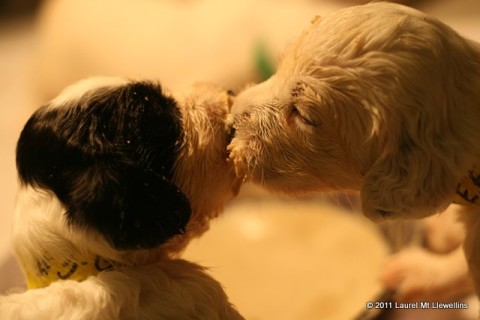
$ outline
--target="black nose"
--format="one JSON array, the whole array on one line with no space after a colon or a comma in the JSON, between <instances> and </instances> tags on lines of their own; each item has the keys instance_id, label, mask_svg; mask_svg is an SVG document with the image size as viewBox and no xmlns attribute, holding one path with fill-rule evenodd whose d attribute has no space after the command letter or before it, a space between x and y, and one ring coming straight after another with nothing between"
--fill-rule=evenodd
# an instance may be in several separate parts
<instances>
[{"instance_id":1,"label":"black nose","mask_svg":"<svg viewBox=\"0 0 480 320\"><path fill-rule=\"evenodd\" d=\"M227 90L227 94L230 96L234 96L232 97L236 96L236 93L232 90Z\"/></svg>"},{"instance_id":2,"label":"black nose","mask_svg":"<svg viewBox=\"0 0 480 320\"><path fill-rule=\"evenodd\" d=\"M228 141L230 142L235 136L236 130L234 126L232 125L234 124L230 124L228 128Z\"/></svg>"}]
</instances>

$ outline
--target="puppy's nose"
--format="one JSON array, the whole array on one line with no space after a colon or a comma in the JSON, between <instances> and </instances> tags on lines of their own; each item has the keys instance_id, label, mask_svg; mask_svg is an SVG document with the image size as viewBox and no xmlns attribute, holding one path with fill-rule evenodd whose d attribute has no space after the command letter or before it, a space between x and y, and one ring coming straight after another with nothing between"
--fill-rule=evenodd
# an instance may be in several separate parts
<instances>
[{"instance_id":1,"label":"puppy's nose","mask_svg":"<svg viewBox=\"0 0 480 320\"><path fill-rule=\"evenodd\" d=\"M230 124L228 127L228 140L229 142L235 137L236 129L233 124Z\"/></svg>"}]
</instances>

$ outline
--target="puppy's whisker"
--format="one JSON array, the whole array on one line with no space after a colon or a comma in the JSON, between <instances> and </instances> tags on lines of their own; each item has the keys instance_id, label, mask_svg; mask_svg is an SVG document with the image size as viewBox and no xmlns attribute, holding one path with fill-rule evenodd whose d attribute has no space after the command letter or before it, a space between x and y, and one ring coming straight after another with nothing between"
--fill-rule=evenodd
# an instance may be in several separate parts
<instances>
[{"instance_id":1,"label":"puppy's whisker","mask_svg":"<svg viewBox=\"0 0 480 320\"><path fill-rule=\"evenodd\" d=\"M318 18L286 49L275 75L260 84L248 88L237 96L232 112L238 111L245 116L236 128L237 145L244 148L237 153L246 161L253 180L270 190L293 194L321 190L361 190L362 212L374 221L396 219L391 238L393 251L418 240L415 226L402 226L406 220L424 218L444 210L453 200L458 201L459 188L463 198L477 199L469 178L479 167L471 167L480 161L480 104L480 44L463 37L444 23L413 8L386 2L373 2L365 5L349 7ZM468 233L464 248L476 289L480 294L480 261L478 254L480 216L477 212L474 217L466 216ZM357 209L348 194L336 199Z\"/></svg>"}]
</instances>

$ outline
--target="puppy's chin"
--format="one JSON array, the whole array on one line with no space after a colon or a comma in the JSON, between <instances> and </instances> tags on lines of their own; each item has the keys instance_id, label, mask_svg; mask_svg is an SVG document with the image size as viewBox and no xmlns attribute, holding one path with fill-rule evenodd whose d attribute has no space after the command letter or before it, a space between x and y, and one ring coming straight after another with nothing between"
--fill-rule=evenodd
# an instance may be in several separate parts
<instances>
[{"instance_id":1,"label":"puppy's chin","mask_svg":"<svg viewBox=\"0 0 480 320\"><path fill-rule=\"evenodd\" d=\"M362 211L365 217L366 217L372 221L378 223L385 222L391 220L401 219L404 218L408 218L408 214L397 212L395 212L383 209L376 208L372 208L367 204L362 202Z\"/></svg>"},{"instance_id":2,"label":"puppy's chin","mask_svg":"<svg viewBox=\"0 0 480 320\"><path fill-rule=\"evenodd\" d=\"M443 211L449 204L451 200L446 200L444 205L439 207L431 208L426 208L418 206L417 207L413 206L413 209L409 209L398 206L379 206L377 202L373 199L366 198L364 194L361 195L362 209L363 213L366 217L374 222L383 222L391 220L399 220L418 219L422 219L430 216L433 214Z\"/></svg>"}]
</instances>

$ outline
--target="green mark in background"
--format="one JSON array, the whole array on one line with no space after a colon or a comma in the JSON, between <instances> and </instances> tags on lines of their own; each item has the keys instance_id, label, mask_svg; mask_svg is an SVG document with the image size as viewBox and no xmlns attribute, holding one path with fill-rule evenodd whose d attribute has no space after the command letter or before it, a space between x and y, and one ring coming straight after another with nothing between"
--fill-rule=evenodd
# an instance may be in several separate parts
<instances>
[{"instance_id":1,"label":"green mark in background","mask_svg":"<svg viewBox=\"0 0 480 320\"><path fill-rule=\"evenodd\" d=\"M261 81L267 80L269 78L274 74L276 70L275 65L267 49L266 45L263 41L259 41L255 48L255 57L254 55L256 69Z\"/></svg>"}]
</instances>

